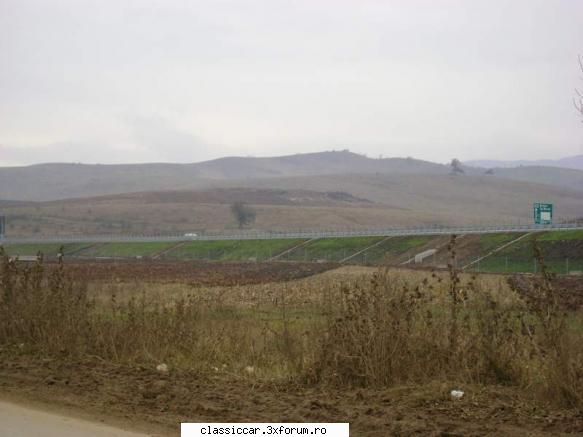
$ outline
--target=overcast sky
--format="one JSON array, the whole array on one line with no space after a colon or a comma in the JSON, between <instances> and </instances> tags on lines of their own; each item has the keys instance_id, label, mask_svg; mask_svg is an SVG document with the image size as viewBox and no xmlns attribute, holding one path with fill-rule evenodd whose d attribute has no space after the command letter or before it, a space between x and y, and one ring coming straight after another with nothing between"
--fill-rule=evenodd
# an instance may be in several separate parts
<instances>
[{"instance_id":1,"label":"overcast sky","mask_svg":"<svg viewBox=\"0 0 583 437\"><path fill-rule=\"evenodd\" d=\"M382 0L232 0L87 1L79 0L0 0L0 166L52 161L101 163L165 161L170 162L194 162L228 155L266 156L347 148L372 157L408 156L443 162L452 159L534 159L583 154L583 127L573 107L574 88L583 88L583 74L578 70L577 55L583 53L583 1L577 0Z\"/></svg>"}]
</instances>

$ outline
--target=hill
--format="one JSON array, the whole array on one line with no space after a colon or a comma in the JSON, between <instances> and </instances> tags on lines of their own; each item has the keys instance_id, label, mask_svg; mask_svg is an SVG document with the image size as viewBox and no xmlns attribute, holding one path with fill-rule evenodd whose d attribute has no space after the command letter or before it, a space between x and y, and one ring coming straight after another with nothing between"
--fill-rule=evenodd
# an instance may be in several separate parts
<instances>
[{"instance_id":1,"label":"hill","mask_svg":"<svg viewBox=\"0 0 583 437\"><path fill-rule=\"evenodd\" d=\"M0 167L0 199L24 201L45 201L127 193L176 190L197 190L244 185L249 187L249 181L263 181L259 185L268 187L272 179L292 178L299 179L308 177L336 175L350 176L352 180L354 175L397 176L401 175L446 176L450 173L450 166L409 158L372 159L346 150L265 158L241 157L231 157L191 164L171 164L165 163L118 165L54 164L43 164L24 167ZM496 168L489 177L493 179L507 179L539 184L543 183L571 190L583 191L583 171L552 167ZM485 174L486 169L464 166L466 176L480 176ZM321 187L311 186L311 190L322 191ZM335 191L333 187L325 191Z\"/></svg>"},{"instance_id":2,"label":"hill","mask_svg":"<svg viewBox=\"0 0 583 437\"><path fill-rule=\"evenodd\" d=\"M84 197L144 191L177 190L211 188L224 181L245 180L251 178L297 177L315 175L359 173L426 174L448 174L448 166L407 158L371 159L348 151L334 152L335 151L268 158L231 157L191 164L168 164L162 163L122 165L48 164L42 164L24 167L8 167L0 168L0 199L44 201L80 197Z\"/></svg>"},{"instance_id":3,"label":"hill","mask_svg":"<svg viewBox=\"0 0 583 437\"><path fill-rule=\"evenodd\" d=\"M512 161L490 160L473 160L464 162L465 165L484 168L511 168L523 166L548 167L556 167L580 170L583 170L583 155L577 155L575 156L567 157L556 160L516 160Z\"/></svg>"},{"instance_id":4,"label":"hill","mask_svg":"<svg viewBox=\"0 0 583 437\"><path fill-rule=\"evenodd\" d=\"M136 234L177 233L219 231L236 228L229 206L233 201L243 201L253 206L257 214L253 228L260 230L339 229L377 229L395 226L410 226L478 224L524 223L532 221L532 203L536 201L549 201L554 203L557 220L583 217L583 192L539 184L535 184L486 176L414 175L361 174L357 175L324 175L287 178L251 179L244 181L222 181L227 186L213 189L131 193L45 202L34 202L3 207L3 212L8 216L8 233L12 236L88 234Z\"/></svg>"}]
</instances>

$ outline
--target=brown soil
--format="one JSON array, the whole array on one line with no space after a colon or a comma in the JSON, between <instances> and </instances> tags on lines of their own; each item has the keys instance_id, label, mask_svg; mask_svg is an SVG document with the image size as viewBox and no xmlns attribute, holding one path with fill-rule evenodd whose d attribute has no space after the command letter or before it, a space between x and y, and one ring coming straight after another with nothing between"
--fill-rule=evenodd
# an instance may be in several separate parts
<instances>
[{"instance_id":1,"label":"brown soil","mask_svg":"<svg viewBox=\"0 0 583 437\"><path fill-rule=\"evenodd\" d=\"M554 279L552 283L553 289L556 293L561 307L569 311L576 311L583 310L583 277L559 277ZM527 275L514 275L508 278L509 285L527 300L535 297L535 292L537 285L537 281L540 281L540 278Z\"/></svg>"},{"instance_id":2,"label":"brown soil","mask_svg":"<svg viewBox=\"0 0 583 437\"><path fill-rule=\"evenodd\" d=\"M173 262L150 261L146 262L66 262L66 272L75 280L85 281L130 282L134 281L147 282L176 282L187 283L191 285L222 286L243 285L287 281L306 277L338 267L336 263L293 263L273 262L251 263L226 263L198 261L194 262ZM56 264L45 264L46 268L51 270L56 268Z\"/></svg>"},{"instance_id":3,"label":"brown soil","mask_svg":"<svg viewBox=\"0 0 583 437\"><path fill-rule=\"evenodd\" d=\"M128 202L145 204L225 204L229 205L235 202L242 202L255 205L323 205L331 206L339 204L343 205L353 203L357 206L373 203L367 199L356 197L348 193L339 191L329 191L325 192L309 190L294 189L286 190L282 189L230 188L217 188L208 190L196 191L192 190L141 192L90 198L93 203L120 203L124 204ZM63 202L70 204L79 203L86 204L88 199L71 199Z\"/></svg>"},{"instance_id":4,"label":"brown soil","mask_svg":"<svg viewBox=\"0 0 583 437\"><path fill-rule=\"evenodd\" d=\"M438 383L422 386L411 386L382 390L310 388L288 383L267 383L225 374L205 375L172 371L163 376L152 368L115 366L96 360L71 361L35 358L12 351L0 350L3 367L0 373L0 394L18 396L63 406L99 417L105 415L114 420L125 419L135 424L145 425L163 435L179 435L179 422L350 422L352 436L423 435L465 436L478 435L551 435L583 432L583 414L573 410L550 410L522 397L511 387L486 387L474 386L454 387L450 384ZM452 400L448 392L454 388L466 390L462 400Z\"/></svg>"}]
</instances>

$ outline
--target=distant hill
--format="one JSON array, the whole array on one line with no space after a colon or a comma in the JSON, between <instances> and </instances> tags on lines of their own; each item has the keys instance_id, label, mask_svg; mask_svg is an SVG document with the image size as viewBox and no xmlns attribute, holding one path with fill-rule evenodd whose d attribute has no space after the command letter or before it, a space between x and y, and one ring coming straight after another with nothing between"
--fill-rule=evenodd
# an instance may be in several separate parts
<instances>
[{"instance_id":1,"label":"distant hill","mask_svg":"<svg viewBox=\"0 0 583 437\"><path fill-rule=\"evenodd\" d=\"M417 176L426 182L428 176L448 176L451 171L449 165L435 163L409 158L396 158L374 159L346 151L334 151L265 158L243 157L231 157L191 164L171 164L163 163L120 165L44 164L22 167L0 167L0 199L20 201L46 201L128 193L176 190L200 190L224 187L253 186L270 187L271 180L284 178L298 180L320 176L341 175L340 181L353 180L355 175L376 175L396 177L401 176ZM583 192L583 171L556 167L525 167L512 168L495 168L486 176L491 179L504 179L545 185ZM488 169L464 165L465 177L485 175ZM334 187L322 188L313 186L308 189L316 191L336 191ZM368 199L366 193L357 194L349 190L341 190Z\"/></svg>"},{"instance_id":2,"label":"distant hill","mask_svg":"<svg viewBox=\"0 0 583 437\"><path fill-rule=\"evenodd\" d=\"M464 164L468 166L487 168L511 168L523 166L550 167L568 168L569 169L583 170L583 155L577 155L575 156L562 158L557 160L516 160L512 161L490 160L479 160L465 161Z\"/></svg>"},{"instance_id":3,"label":"distant hill","mask_svg":"<svg viewBox=\"0 0 583 437\"><path fill-rule=\"evenodd\" d=\"M29 200L40 201L144 191L175 190L210 188L216 186L218 182L262 178L287 177L297 177L314 175L359 173L424 174L446 174L449 170L447 166L409 158L372 159L346 151L336 151L267 158L231 157L191 164L166 164L98 165L72 164L43 164L24 167L8 167L0 168L0 198L15 200Z\"/></svg>"}]
</instances>

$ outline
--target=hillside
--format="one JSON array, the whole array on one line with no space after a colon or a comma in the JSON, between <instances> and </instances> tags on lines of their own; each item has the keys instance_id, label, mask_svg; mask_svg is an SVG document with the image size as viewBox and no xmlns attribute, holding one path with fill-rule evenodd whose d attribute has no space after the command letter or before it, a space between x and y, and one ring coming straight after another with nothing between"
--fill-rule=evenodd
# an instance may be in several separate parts
<instances>
[{"instance_id":1,"label":"hillside","mask_svg":"<svg viewBox=\"0 0 583 437\"><path fill-rule=\"evenodd\" d=\"M510 168L522 166L549 167L556 167L580 170L583 170L583 155L577 155L554 160L549 159L543 160L516 160L512 161L490 160L473 160L464 162L465 165L484 168Z\"/></svg>"},{"instance_id":2,"label":"hillside","mask_svg":"<svg viewBox=\"0 0 583 437\"><path fill-rule=\"evenodd\" d=\"M24 167L8 167L0 168L0 199L42 201L143 191L178 190L195 190L214 187L225 181L245 180L251 178L297 177L315 175L359 173L422 174L447 174L449 170L448 166L407 158L371 159L348 151L305 154L268 158L231 157L191 164L168 164L164 163L121 165L49 164L43 164Z\"/></svg>"},{"instance_id":3,"label":"hillside","mask_svg":"<svg viewBox=\"0 0 583 437\"><path fill-rule=\"evenodd\" d=\"M272 180L285 178L297 180L319 176L342 175L354 180L355 175L372 176L395 176L418 175L423 178L440 175L446 177L450 172L450 166L409 158L396 158L374 159L346 151L326 152L265 158L243 157L231 157L191 164L169 164L165 163L118 165L45 164L22 167L0 167L0 199L23 201L46 201L73 198L80 198L127 193L176 190L199 190L222 187L244 186L270 186ZM583 171L552 167L534 167L496 168L493 175L487 175L491 179L510 179L529 183L544 184L583 192ZM486 169L464 166L466 176L483 176ZM332 187L324 188L311 185L309 189L319 191L337 191ZM367 198L367 194L361 192L362 197Z\"/></svg>"},{"instance_id":4,"label":"hillside","mask_svg":"<svg viewBox=\"0 0 583 437\"><path fill-rule=\"evenodd\" d=\"M410 226L478 224L525 223L532 221L532 203L538 201L554 202L557 221L583 216L583 192L486 176L414 175L379 175L328 175L287 178L252 179L237 182L223 181L226 186L217 189L145 192L22 204L2 207L8 218L8 233L13 236L86 234L175 233L219 231L237 228L229 209L232 202L241 201L252 205L258 216L252 228L263 230L334 229L376 229L394 226Z\"/></svg>"},{"instance_id":5,"label":"hillside","mask_svg":"<svg viewBox=\"0 0 583 437\"><path fill-rule=\"evenodd\" d=\"M379 175L330 175L299 178L287 178L273 179L268 182L263 180L251 180L243 182L242 186L268 187L280 189L335 190L348 192L357 197L363 197L390 208L397 208L409 211L410 215L426 213L438 218L447 217L448 222L458 223L486 221L497 222L509 221L521 219L530 221L532 212L532 203L538 201L547 201L555 204L557 217L569 218L581 216L583 212L583 191L571 190L550 185L530 183L522 181L491 177L486 175Z\"/></svg>"}]
</instances>

